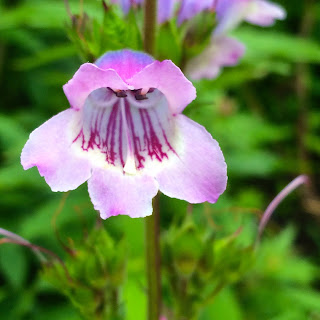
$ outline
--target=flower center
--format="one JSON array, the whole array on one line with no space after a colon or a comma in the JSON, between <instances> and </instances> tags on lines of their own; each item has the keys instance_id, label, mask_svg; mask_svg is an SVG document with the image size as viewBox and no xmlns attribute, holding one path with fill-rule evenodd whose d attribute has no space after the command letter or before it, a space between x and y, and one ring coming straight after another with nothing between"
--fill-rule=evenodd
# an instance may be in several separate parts
<instances>
[{"instance_id":1,"label":"flower center","mask_svg":"<svg viewBox=\"0 0 320 320\"><path fill-rule=\"evenodd\" d=\"M103 165L112 165L122 170L128 174L134 174L143 169L148 169L162 162L169 157L170 153L175 153L173 146L175 131L173 123L173 117L170 112L166 98L159 90L151 88L147 88L136 90L113 90L109 88L101 88L91 93L87 99L84 106L81 119L77 133L73 143L92 156L96 164L98 161Z\"/></svg>"}]
</instances>

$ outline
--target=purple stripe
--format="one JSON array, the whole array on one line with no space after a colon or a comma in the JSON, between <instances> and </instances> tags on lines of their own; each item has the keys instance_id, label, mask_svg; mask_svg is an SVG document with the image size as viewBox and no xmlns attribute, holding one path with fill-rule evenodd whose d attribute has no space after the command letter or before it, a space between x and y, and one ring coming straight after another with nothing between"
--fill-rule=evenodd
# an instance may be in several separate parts
<instances>
[{"instance_id":1,"label":"purple stripe","mask_svg":"<svg viewBox=\"0 0 320 320\"><path fill-rule=\"evenodd\" d=\"M138 149L137 142L138 142L140 146L140 150L141 152L141 147L139 138L135 133L134 124L131 112L129 103L125 100L125 106L126 118L128 127L131 132L131 136L133 144L134 150L135 159L138 163L137 169L140 169L144 167L142 163L146 160L145 159L142 155L141 156Z\"/></svg>"},{"instance_id":2,"label":"purple stripe","mask_svg":"<svg viewBox=\"0 0 320 320\"><path fill-rule=\"evenodd\" d=\"M143 127L145 140L148 150L148 154L152 160L154 155L155 156L157 160L161 162L164 157L168 158L167 154L162 151L162 145L160 142L158 137L155 132L149 113L149 111L144 109L139 109L141 119Z\"/></svg>"},{"instance_id":3,"label":"purple stripe","mask_svg":"<svg viewBox=\"0 0 320 320\"><path fill-rule=\"evenodd\" d=\"M123 149L122 143L123 135L122 137L123 133L123 120L121 114L119 117L119 142L118 140L119 144L119 154L122 167L126 166L125 165L124 159L123 156L123 152L122 147ZM118 111L121 113L121 110Z\"/></svg>"}]
</instances>

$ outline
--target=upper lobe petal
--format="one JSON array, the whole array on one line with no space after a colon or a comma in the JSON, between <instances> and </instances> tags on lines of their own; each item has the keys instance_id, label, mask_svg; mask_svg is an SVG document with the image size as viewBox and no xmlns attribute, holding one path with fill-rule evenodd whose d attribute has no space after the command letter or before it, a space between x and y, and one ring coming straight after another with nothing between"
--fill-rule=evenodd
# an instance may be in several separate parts
<instances>
[{"instance_id":1,"label":"upper lobe petal","mask_svg":"<svg viewBox=\"0 0 320 320\"><path fill-rule=\"evenodd\" d=\"M196 98L196 90L190 81L186 78L178 67L168 60L165 60L161 62L155 61L147 66L145 68L128 80L128 84L132 85L135 89L142 88L156 88L162 92L166 96L172 113L175 114L181 113L188 104Z\"/></svg>"},{"instance_id":2,"label":"upper lobe petal","mask_svg":"<svg viewBox=\"0 0 320 320\"><path fill-rule=\"evenodd\" d=\"M121 78L115 70L111 69L104 70L91 63L84 63L78 70L70 81L66 84L63 87L65 94L67 97L71 106L76 109L81 109L83 106L86 99L90 93L97 89L104 87L108 87L113 88L119 90L127 90L128 86Z\"/></svg>"},{"instance_id":3,"label":"upper lobe petal","mask_svg":"<svg viewBox=\"0 0 320 320\"><path fill-rule=\"evenodd\" d=\"M130 78L134 75L153 62L155 60L151 56L145 53L126 49L125 50L111 51L108 52L99 58L95 63L99 68L104 69L112 69L116 71L121 78L125 81Z\"/></svg>"}]
</instances>

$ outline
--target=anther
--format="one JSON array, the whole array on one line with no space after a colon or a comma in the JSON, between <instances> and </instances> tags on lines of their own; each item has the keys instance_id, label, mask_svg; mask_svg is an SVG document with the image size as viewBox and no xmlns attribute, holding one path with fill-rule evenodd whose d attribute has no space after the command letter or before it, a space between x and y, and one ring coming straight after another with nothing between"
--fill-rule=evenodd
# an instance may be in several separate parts
<instances>
[{"instance_id":1,"label":"anther","mask_svg":"<svg viewBox=\"0 0 320 320\"><path fill-rule=\"evenodd\" d=\"M127 97L127 95L125 91L124 90L120 90L115 92L116 96L122 98Z\"/></svg>"},{"instance_id":2,"label":"anther","mask_svg":"<svg viewBox=\"0 0 320 320\"><path fill-rule=\"evenodd\" d=\"M135 95L135 99L138 100L144 100L149 98L145 95L139 94L141 93L136 93Z\"/></svg>"},{"instance_id":3,"label":"anther","mask_svg":"<svg viewBox=\"0 0 320 320\"><path fill-rule=\"evenodd\" d=\"M148 88L147 90L139 89L138 90L134 90L133 92L135 96L135 99L138 100L145 100L149 98L145 95L148 93Z\"/></svg>"}]
</instances>

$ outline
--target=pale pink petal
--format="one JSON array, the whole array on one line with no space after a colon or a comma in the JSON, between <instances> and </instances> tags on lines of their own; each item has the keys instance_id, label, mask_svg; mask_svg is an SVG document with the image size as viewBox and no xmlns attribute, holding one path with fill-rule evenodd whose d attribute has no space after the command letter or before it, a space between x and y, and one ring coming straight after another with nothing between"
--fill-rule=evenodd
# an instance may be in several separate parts
<instances>
[{"instance_id":1,"label":"pale pink petal","mask_svg":"<svg viewBox=\"0 0 320 320\"><path fill-rule=\"evenodd\" d=\"M168 60L161 61L163 62L156 61L148 65L141 71L132 77L127 83L135 88L156 88L162 92L166 96L172 113L175 114L181 113L188 104L196 98L196 90L190 81L186 79L186 78L178 67Z\"/></svg>"},{"instance_id":2,"label":"pale pink petal","mask_svg":"<svg viewBox=\"0 0 320 320\"><path fill-rule=\"evenodd\" d=\"M152 198L158 193L158 186L155 180L151 177L138 174L139 175L128 175L118 171L110 169L110 170L97 169L93 171L92 177L88 180L88 187L90 196L96 210L100 211L101 218L106 219L109 217L119 215L128 215L133 218L144 217L152 214Z\"/></svg>"},{"instance_id":3,"label":"pale pink petal","mask_svg":"<svg viewBox=\"0 0 320 320\"><path fill-rule=\"evenodd\" d=\"M262 26L269 26L274 24L276 19L277 20L282 20L286 18L286 11L279 5L268 1L262 0L255 0L252 4L250 9L247 15L246 16L245 20L250 23Z\"/></svg>"},{"instance_id":4,"label":"pale pink petal","mask_svg":"<svg viewBox=\"0 0 320 320\"><path fill-rule=\"evenodd\" d=\"M198 80L204 78L212 79L217 77L220 73L222 68L226 66L233 66L238 64L240 58L244 55L245 49L244 45L236 39L229 37L220 37L218 38L213 38L211 44L199 55L194 58L190 60L186 66L185 72L188 77L193 80Z\"/></svg>"},{"instance_id":5,"label":"pale pink petal","mask_svg":"<svg viewBox=\"0 0 320 320\"><path fill-rule=\"evenodd\" d=\"M122 80L115 70L110 69L104 70L91 63L84 63L78 70L70 81L62 87L72 108L77 109L81 109L83 106L86 99L90 93L99 88L105 87L109 87L115 89L121 90L125 90L129 89L128 85Z\"/></svg>"},{"instance_id":6,"label":"pale pink petal","mask_svg":"<svg viewBox=\"0 0 320 320\"><path fill-rule=\"evenodd\" d=\"M91 176L91 167L88 159L80 156L71 148L73 137L73 127L78 120L79 112L73 109L69 109L62 112L50 119L31 133L30 137L23 149L21 156L21 162L25 170L37 165L41 177L44 176L46 181L53 191L66 191L75 189L84 182Z\"/></svg>"},{"instance_id":7,"label":"pale pink petal","mask_svg":"<svg viewBox=\"0 0 320 320\"><path fill-rule=\"evenodd\" d=\"M217 201L218 197L224 192L227 183L226 164L220 148L218 144L205 129L205 128L193 121L183 115L177 115L175 118L176 122L177 136L177 143L175 145L175 149L177 156L171 157L162 170L155 175L156 179L159 184L159 189L167 196L185 200L191 203L198 203L206 201L213 203Z\"/></svg>"}]
</instances>

